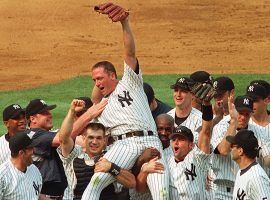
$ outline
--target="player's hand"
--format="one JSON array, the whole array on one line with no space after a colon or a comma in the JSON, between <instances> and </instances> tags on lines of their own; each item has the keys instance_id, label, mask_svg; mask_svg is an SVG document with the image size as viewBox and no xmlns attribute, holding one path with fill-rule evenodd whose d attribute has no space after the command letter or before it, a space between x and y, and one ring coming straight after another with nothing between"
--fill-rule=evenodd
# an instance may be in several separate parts
<instances>
[{"instance_id":1,"label":"player's hand","mask_svg":"<svg viewBox=\"0 0 270 200\"><path fill-rule=\"evenodd\" d=\"M85 106L85 102L82 100L75 99L71 102L70 109L70 110L74 112L78 112L82 110L83 110L83 109Z\"/></svg>"},{"instance_id":2,"label":"player's hand","mask_svg":"<svg viewBox=\"0 0 270 200\"><path fill-rule=\"evenodd\" d=\"M160 157L160 153L156 148L150 147L152 148L147 148L142 154L140 157L140 158L143 162L144 163L148 162L152 159L156 157L160 158L161 156Z\"/></svg>"},{"instance_id":3,"label":"player's hand","mask_svg":"<svg viewBox=\"0 0 270 200\"><path fill-rule=\"evenodd\" d=\"M93 117L91 118L95 118L100 115L105 108L108 103L108 100L107 99L103 99L102 101L96 104L95 104L89 108L86 112L91 116Z\"/></svg>"},{"instance_id":4,"label":"player's hand","mask_svg":"<svg viewBox=\"0 0 270 200\"><path fill-rule=\"evenodd\" d=\"M105 158L101 157L103 158L100 158L98 162L95 164L95 168L94 172L96 173L97 172L104 172L104 173L108 172L111 168L111 162L110 162Z\"/></svg>"},{"instance_id":5,"label":"player's hand","mask_svg":"<svg viewBox=\"0 0 270 200\"><path fill-rule=\"evenodd\" d=\"M228 105L229 113L231 118L231 122L233 119L233 121L237 121L238 112L236 111L234 103L234 91L232 91L229 96L228 99Z\"/></svg>"},{"instance_id":6,"label":"player's hand","mask_svg":"<svg viewBox=\"0 0 270 200\"><path fill-rule=\"evenodd\" d=\"M160 157L156 157L152 159L147 163L143 164L143 165L141 169L142 172L147 173L162 173L160 174L164 173L164 165L156 160L160 159L158 158Z\"/></svg>"},{"instance_id":7,"label":"player's hand","mask_svg":"<svg viewBox=\"0 0 270 200\"><path fill-rule=\"evenodd\" d=\"M129 12L129 11L115 4L111 3L107 3L99 5L98 5L94 7L94 9L95 11L103 14L107 14L110 19L114 22L116 22L120 21L120 22L124 21L128 18Z\"/></svg>"}]
</instances>

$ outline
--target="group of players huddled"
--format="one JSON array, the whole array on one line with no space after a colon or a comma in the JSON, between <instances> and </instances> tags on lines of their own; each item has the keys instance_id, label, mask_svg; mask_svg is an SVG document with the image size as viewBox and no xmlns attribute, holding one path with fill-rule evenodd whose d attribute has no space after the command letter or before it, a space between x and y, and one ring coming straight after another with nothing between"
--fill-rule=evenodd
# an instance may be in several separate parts
<instances>
[{"instance_id":1,"label":"group of players huddled","mask_svg":"<svg viewBox=\"0 0 270 200\"><path fill-rule=\"evenodd\" d=\"M78 97L73 100L62 124L57 130L52 130L53 126L52 111L57 105L49 105L42 99L31 100L25 109L14 103L3 109L3 121L8 131L0 139L0 199L11 200L32 200L36 199L73 200L119 200L129 199L148 200L160 200L235 199L239 200L252 199L270 199L270 116L266 106L270 103L270 84L265 80L254 80L247 86L243 96L235 96L235 87L231 78L223 76L214 79L207 71L196 71L188 77L179 77L171 86L175 107L171 107L156 98L154 91L150 84L144 82L135 49L135 44L128 19L129 11L110 2L95 7L95 11L107 15L114 22L120 22L123 30L124 56L124 75L119 81L113 64L107 61L98 62L91 69L92 78L95 83L91 97Z\"/></svg>"}]
</instances>

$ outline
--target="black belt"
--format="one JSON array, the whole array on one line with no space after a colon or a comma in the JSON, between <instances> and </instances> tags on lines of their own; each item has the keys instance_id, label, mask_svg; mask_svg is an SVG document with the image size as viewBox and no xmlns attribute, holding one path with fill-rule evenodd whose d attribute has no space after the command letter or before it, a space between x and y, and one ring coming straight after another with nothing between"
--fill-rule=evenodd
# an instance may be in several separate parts
<instances>
[{"instance_id":1,"label":"black belt","mask_svg":"<svg viewBox=\"0 0 270 200\"><path fill-rule=\"evenodd\" d=\"M147 131L147 134L145 135L145 132L143 131L131 131L133 132L129 132L118 136L113 136L111 137L115 140L120 140L131 137L138 136L136 137L140 136L138 137L142 136L153 136L155 134L151 131Z\"/></svg>"}]
</instances>

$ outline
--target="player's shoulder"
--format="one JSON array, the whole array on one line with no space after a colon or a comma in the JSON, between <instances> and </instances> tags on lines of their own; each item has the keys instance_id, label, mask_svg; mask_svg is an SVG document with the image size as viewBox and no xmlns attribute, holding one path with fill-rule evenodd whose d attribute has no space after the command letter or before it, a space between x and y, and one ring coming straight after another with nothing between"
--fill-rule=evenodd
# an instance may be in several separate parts
<instances>
[{"instance_id":1,"label":"player's shoulder","mask_svg":"<svg viewBox=\"0 0 270 200\"><path fill-rule=\"evenodd\" d=\"M202 120L202 112L201 111L197 109L192 107L189 117L196 118Z\"/></svg>"},{"instance_id":2,"label":"player's shoulder","mask_svg":"<svg viewBox=\"0 0 270 200\"><path fill-rule=\"evenodd\" d=\"M2 178L2 177L7 175L12 168L10 160L8 160L6 161L0 165L0 178Z\"/></svg>"},{"instance_id":3,"label":"player's shoulder","mask_svg":"<svg viewBox=\"0 0 270 200\"><path fill-rule=\"evenodd\" d=\"M174 119L175 117L176 108L171 109L168 113L167 111L167 114L173 117Z\"/></svg>"}]
</instances>

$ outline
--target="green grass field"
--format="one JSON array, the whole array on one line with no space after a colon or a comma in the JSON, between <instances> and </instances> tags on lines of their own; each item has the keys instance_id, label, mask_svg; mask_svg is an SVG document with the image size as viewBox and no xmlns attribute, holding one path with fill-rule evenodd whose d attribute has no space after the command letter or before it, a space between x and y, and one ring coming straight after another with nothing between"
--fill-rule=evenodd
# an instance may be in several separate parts
<instances>
[{"instance_id":1,"label":"green grass field","mask_svg":"<svg viewBox=\"0 0 270 200\"><path fill-rule=\"evenodd\" d=\"M53 110L54 123L54 127L59 128L64 117L73 98L81 96L89 96L91 92L91 88L93 87L93 82L89 76L81 76L56 84L48 85L37 88L31 89L14 91L0 92L0 102L1 120L2 118L2 112L5 107L13 103L17 103L24 107L28 104L30 100L37 98L44 99L49 105L56 104L57 108ZM177 77L181 76L183 75L144 75L144 81L152 85L155 91L157 98L173 106L172 92L170 88L170 85L175 83ZM243 95L247 86L251 80L262 79L270 82L270 75L244 74L225 74L232 78L235 84L236 88L236 95ZM4 134L6 130L2 122L0 128L0 135ZM214 75L214 77L221 76L219 75Z\"/></svg>"}]
</instances>

